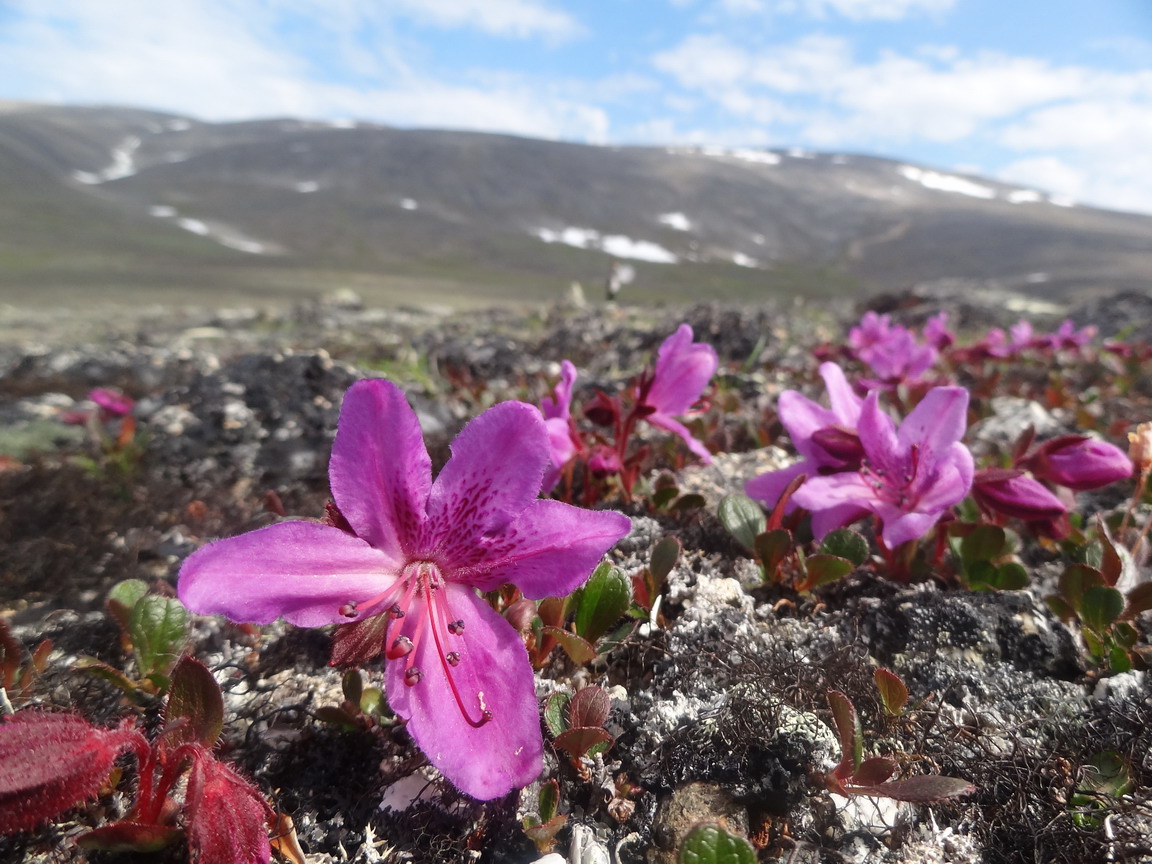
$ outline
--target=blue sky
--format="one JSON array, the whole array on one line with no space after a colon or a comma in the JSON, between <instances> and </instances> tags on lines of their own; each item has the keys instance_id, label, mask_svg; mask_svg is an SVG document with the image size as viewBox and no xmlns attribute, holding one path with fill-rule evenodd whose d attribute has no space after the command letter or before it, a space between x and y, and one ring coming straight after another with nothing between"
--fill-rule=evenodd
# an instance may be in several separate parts
<instances>
[{"instance_id":1,"label":"blue sky","mask_svg":"<svg viewBox=\"0 0 1152 864\"><path fill-rule=\"evenodd\" d=\"M462 128L604 144L708 145L792 148L882 155L1032 186L1086 203L1152 213L1152 2L1143 0L321 0L0 0L0 99L135 105L218 120L271 116L367 120L409 127Z\"/></svg>"}]
</instances>

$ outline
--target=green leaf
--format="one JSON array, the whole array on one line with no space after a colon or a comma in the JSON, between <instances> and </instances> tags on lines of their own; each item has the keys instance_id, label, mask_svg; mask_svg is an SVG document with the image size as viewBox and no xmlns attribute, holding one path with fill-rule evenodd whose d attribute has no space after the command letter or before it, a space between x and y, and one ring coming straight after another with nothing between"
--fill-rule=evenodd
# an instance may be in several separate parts
<instances>
[{"instance_id":1,"label":"green leaf","mask_svg":"<svg viewBox=\"0 0 1152 864\"><path fill-rule=\"evenodd\" d=\"M650 501L653 509L658 510L662 509L675 499L679 492L678 487L673 486L661 488L655 491L650 497Z\"/></svg>"},{"instance_id":2,"label":"green leaf","mask_svg":"<svg viewBox=\"0 0 1152 864\"><path fill-rule=\"evenodd\" d=\"M149 595L140 599L133 608L130 620L130 632L138 667L138 673L142 678L157 674L167 674L178 659L187 637L188 613L178 599Z\"/></svg>"},{"instance_id":3,"label":"green leaf","mask_svg":"<svg viewBox=\"0 0 1152 864\"><path fill-rule=\"evenodd\" d=\"M1087 589L1084 593L1080 610L1080 617L1085 626L1099 633L1104 633L1112 623L1118 619L1124 608L1124 596L1114 588L1101 586L1094 586Z\"/></svg>"},{"instance_id":4,"label":"green leaf","mask_svg":"<svg viewBox=\"0 0 1152 864\"><path fill-rule=\"evenodd\" d=\"M692 510L696 510L704 508L707 503L706 499L701 495L696 493L689 493L679 497L673 504L670 509L674 512L681 513Z\"/></svg>"},{"instance_id":5,"label":"green leaf","mask_svg":"<svg viewBox=\"0 0 1152 864\"><path fill-rule=\"evenodd\" d=\"M909 697L909 692L906 685L899 676L885 668L877 668L874 672L874 679L885 713L893 717L899 716Z\"/></svg>"},{"instance_id":6,"label":"green leaf","mask_svg":"<svg viewBox=\"0 0 1152 864\"><path fill-rule=\"evenodd\" d=\"M742 546L750 553L754 552L757 537L766 530L766 518L759 504L741 493L732 493L721 499L718 509L718 518L725 527Z\"/></svg>"},{"instance_id":7,"label":"green leaf","mask_svg":"<svg viewBox=\"0 0 1152 864\"><path fill-rule=\"evenodd\" d=\"M702 825L694 828L686 837L681 847L679 858L680 864L756 864L756 853L747 840L718 825Z\"/></svg>"},{"instance_id":8,"label":"green leaf","mask_svg":"<svg viewBox=\"0 0 1152 864\"><path fill-rule=\"evenodd\" d=\"M586 641L593 644L603 636L612 625L625 615L632 598L631 580L618 568L604 561L593 573L583 588L576 611L575 622L576 633Z\"/></svg>"},{"instance_id":9,"label":"green leaf","mask_svg":"<svg viewBox=\"0 0 1152 864\"><path fill-rule=\"evenodd\" d=\"M989 561L979 560L965 566L967 586L973 590L992 590L996 588L999 576L997 566Z\"/></svg>"},{"instance_id":10,"label":"green leaf","mask_svg":"<svg viewBox=\"0 0 1152 864\"><path fill-rule=\"evenodd\" d=\"M342 692L345 699L354 705L360 706L363 693L363 679L358 669L351 669L346 671L342 677Z\"/></svg>"},{"instance_id":11,"label":"green leaf","mask_svg":"<svg viewBox=\"0 0 1152 864\"><path fill-rule=\"evenodd\" d=\"M553 779L541 786L538 798L538 807L541 822L546 822L553 818L558 812L559 796L559 788L557 780Z\"/></svg>"},{"instance_id":12,"label":"green leaf","mask_svg":"<svg viewBox=\"0 0 1152 864\"><path fill-rule=\"evenodd\" d=\"M107 681L127 694L131 699L139 704L146 700L138 683L130 679L120 671L90 656L80 656L72 667L76 671Z\"/></svg>"},{"instance_id":13,"label":"green leaf","mask_svg":"<svg viewBox=\"0 0 1152 864\"><path fill-rule=\"evenodd\" d=\"M808 557L805 563L808 587L813 587L835 581L842 578L853 570L853 563L848 559L836 556L824 554L817 554Z\"/></svg>"},{"instance_id":14,"label":"green leaf","mask_svg":"<svg viewBox=\"0 0 1152 864\"><path fill-rule=\"evenodd\" d=\"M367 715L379 718L384 717L388 715L387 705L384 699L382 691L376 687L368 687L363 690L359 703L360 710Z\"/></svg>"},{"instance_id":15,"label":"green leaf","mask_svg":"<svg viewBox=\"0 0 1152 864\"><path fill-rule=\"evenodd\" d=\"M1130 793L1136 788L1129 764L1118 752L1106 751L1095 755L1082 769L1083 784L1082 789L1114 797L1119 797Z\"/></svg>"},{"instance_id":16,"label":"green leaf","mask_svg":"<svg viewBox=\"0 0 1152 864\"><path fill-rule=\"evenodd\" d=\"M543 714L546 725L551 735L555 737L567 730L568 726L567 706L571 699L571 694L563 691L554 692L546 701Z\"/></svg>"},{"instance_id":17,"label":"green leaf","mask_svg":"<svg viewBox=\"0 0 1152 864\"><path fill-rule=\"evenodd\" d=\"M1114 645L1109 652L1109 665L1112 672L1116 674L1122 674L1132 669L1132 660L1127 650L1123 647L1119 645Z\"/></svg>"},{"instance_id":18,"label":"green leaf","mask_svg":"<svg viewBox=\"0 0 1152 864\"><path fill-rule=\"evenodd\" d=\"M849 560L855 566L862 566L868 559L870 552L867 540L859 533L850 529L843 528L830 532L821 544L820 551L825 554L835 556Z\"/></svg>"},{"instance_id":19,"label":"green leaf","mask_svg":"<svg viewBox=\"0 0 1152 864\"><path fill-rule=\"evenodd\" d=\"M649 569L657 586L662 585L675 566L681 553L681 543L675 536L666 536L653 547L649 567Z\"/></svg>"},{"instance_id":20,"label":"green leaf","mask_svg":"<svg viewBox=\"0 0 1152 864\"><path fill-rule=\"evenodd\" d=\"M795 548L793 537L789 531L783 528L765 532L756 537L754 543L756 556L765 569L765 574L768 579L772 579L777 569L781 564Z\"/></svg>"},{"instance_id":21,"label":"green leaf","mask_svg":"<svg viewBox=\"0 0 1152 864\"><path fill-rule=\"evenodd\" d=\"M175 666L172 672L168 698L164 713L166 726L181 718L188 722L169 730L168 737L174 746L186 743L198 743L208 748L215 746L222 730L224 718L224 705L221 690L211 673L201 662L189 656L184 656Z\"/></svg>"},{"instance_id":22,"label":"green leaf","mask_svg":"<svg viewBox=\"0 0 1152 864\"><path fill-rule=\"evenodd\" d=\"M342 706L330 705L318 707L314 712L314 716L322 722L339 727L345 731L355 731L358 727L357 719Z\"/></svg>"},{"instance_id":23,"label":"green leaf","mask_svg":"<svg viewBox=\"0 0 1152 864\"><path fill-rule=\"evenodd\" d=\"M1084 594L1088 588L1095 586L1104 586L1105 582L1103 576L1099 570L1090 566L1081 564L1068 566L1059 577L1059 593L1073 609L1079 610L1082 604Z\"/></svg>"},{"instance_id":24,"label":"green leaf","mask_svg":"<svg viewBox=\"0 0 1152 864\"><path fill-rule=\"evenodd\" d=\"M555 638L576 665L583 665L589 663L597 656L597 648L579 636L561 628L545 626L542 632Z\"/></svg>"},{"instance_id":25,"label":"green leaf","mask_svg":"<svg viewBox=\"0 0 1152 864\"><path fill-rule=\"evenodd\" d=\"M1071 621L1075 616L1075 610L1061 597L1053 595L1045 598L1045 601L1051 611L1060 619L1065 622Z\"/></svg>"},{"instance_id":26,"label":"green leaf","mask_svg":"<svg viewBox=\"0 0 1152 864\"><path fill-rule=\"evenodd\" d=\"M1095 660L1102 660L1105 654L1105 646L1101 638L1093 631L1089 629L1082 629L1081 634L1089 653Z\"/></svg>"},{"instance_id":27,"label":"green leaf","mask_svg":"<svg viewBox=\"0 0 1152 864\"><path fill-rule=\"evenodd\" d=\"M1028 572L1022 564L1013 561L1000 565L997 569L997 587L1002 590L1020 590L1027 587L1030 580Z\"/></svg>"},{"instance_id":28,"label":"green leaf","mask_svg":"<svg viewBox=\"0 0 1152 864\"><path fill-rule=\"evenodd\" d=\"M852 702L847 696L838 690L830 689L826 694L833 716L842 748L842 757L840 763L833 771L833 775L840 780L845 780L855 774L863 760L863 736L859 718Z\"/></svg>"},{"instance_id":29,"label":"green leaf","mask_svg":"<svg viewBox=\"0 0 1152 864\"><path fill-rule=\"evenodd\" d=\"M993 561L1004 553L1006 542L1006 535L1004 529L998 526L990 525L979 525L961 540L960 553L962 561L966 567L981 561Z\"/></svg>"},{"instance_id":30,"label":"green leaf","mask_svg":"<svg viewBox=\"0 0 1152 864\"><path fill-rule=\"evenodd\" d=\"M109 616L113 618L124 633L130 636L130 623L132 611L140 599L149 593L149 585L141 579L128 579L120 582L113 586L106 596L105 607Z\"/></svg>"}]
</instances>

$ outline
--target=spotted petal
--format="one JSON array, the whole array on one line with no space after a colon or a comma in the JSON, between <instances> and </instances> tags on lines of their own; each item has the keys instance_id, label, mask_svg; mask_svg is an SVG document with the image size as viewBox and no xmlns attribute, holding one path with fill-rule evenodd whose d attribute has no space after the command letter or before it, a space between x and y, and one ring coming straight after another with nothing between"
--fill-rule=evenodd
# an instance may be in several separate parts
<instances>
[{"instance_id":1,"label":"spotted petal","mask_svg":"<svg viewBox=\"0 0 1152 864\"><path fill-rule=\"evenodd\" d=\"M530 783L541 773L543 745L532 669L522 641L511 625L466 587L449 583L442 589L446 615L465 622L461 636L436 629L441 643L438 647L434 634L426 631L416 642L410 664L421 671L422 679L410 686L404 679L409 657L386 662L388 702L394 712L407 721L407 729L434 766L462 791L480 800L491 800ZM485 709L492 713L492 720L477 728L469 724L462 711L477 721ZM425 602L414 602L405 622L428 613ZM450 651L460 652L460 662L453 668L441 659Z\"/></svg>"},{"instance_id":2,"label":"spotted petal","mask_svg":"<svg viewBox=\"0 0 1152 864\"><path fill-rule=\"evenodd\" d=\"M448 566L468 557L470 549L489 535L497 534L520 515L537 497L545 470L550 462L549 441L544 421L536 408L525 403L510 401L492 407L466 425L451 445L452 455L434 483L428 499L428 517L417 554Z\"/></svg>"},{"instance_id":3,"label":"spotted petal","mask_svg":"<svg viewBox=\"0 0 1152 864\"><path fill-rule=\"evenodd\" d=\"M348 621L339 611L350 601L365 601L386 591L397 579L394 561L385 553L339 529L310 522L284 522L207 545L189 557L181 567L177 595L187 608L199 614L220 614L238 622L268 623L281 616L297 626L312 627ZM370 607L360 606L361 614Z\"/></svg>"},{"instance_id":4,"label":"spotted petal","mask_svg":"<svg viewBox=\"0 0 1152 864\"><path fill-rule=\"evenodd\" d=\"M514 584L530 599L566 595L578 587L610 548L631 530L631 521L625 515L612 511L591 511L553 500L541 500L534 503L514 522L498 536L487 538L470 549L466 560L456 562L453 577L486 591L493 590L506 583Z\"/></svg>"}]
</instances>

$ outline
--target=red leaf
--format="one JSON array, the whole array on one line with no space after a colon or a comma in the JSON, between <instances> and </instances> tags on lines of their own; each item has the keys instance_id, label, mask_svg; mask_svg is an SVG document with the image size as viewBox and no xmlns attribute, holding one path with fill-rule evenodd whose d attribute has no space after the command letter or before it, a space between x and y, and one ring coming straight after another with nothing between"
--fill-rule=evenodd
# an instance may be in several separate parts
<instances>
[{"instance_id":1,"label":"red leaf","mask_svg":"<svg viewBox=\"0 0 1152 864\"><path fill-rule=\"evenodd\" d=\"M111 730L99 729L76 715L23 711L0 725L0 835L31 829L83 801L95 797L109 775L118 756L127 750L147 746L142 734L130 728Z\"/></svg>"},{"instance_id":2,"label":"red leaf","mask_svg":"<svg viewBox=\"0 0 1152 864\"><path fill-rule=\"evenodd\" d=\"M270 861L271 849L266 825L274 816L266 801L256 788L228 765L218 761L206 750L198 749L189 778L186 803L186 832L193 860L201 864L266 864Z\"/></svg>"},{"instance_id":3,"label":"red leaf","mask_svg":"<svg viewBox=\"0 0 1152 864\"><path fill-rule=\"evenodd\" d=\"M902 780L889 782L868 786L847 786L848 793L890 798L897 800L915 803L932 803L949 798L972 793L976 790L975 786L967 781L957 778L932 775L921 775Z\"/></svg>"},{"instance_id":4,"label":"red leaf","mask_svg":"<svg viewBox=\"0 0 1152 864\"><path fill-rule=\"evenodd\" d=\"M611 699L603 689L595 685L590 685L577 691L572 698L569 704L569 727L602 727L607 720L611 707Z\"/></svg>"}]
</instances>

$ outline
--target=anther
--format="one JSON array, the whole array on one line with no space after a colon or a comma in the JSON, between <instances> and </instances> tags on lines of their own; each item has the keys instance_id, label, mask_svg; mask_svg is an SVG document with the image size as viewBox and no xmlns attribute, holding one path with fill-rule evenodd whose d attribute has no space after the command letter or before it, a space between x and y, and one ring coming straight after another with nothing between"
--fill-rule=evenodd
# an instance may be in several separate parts
<instances>
[{"instance_id":1,"label":"anther","mask_svg":"<svg viewBox=\"0 0 1152 864\"><path fill-rule=\"evenodd\" d=\"M347 618L354 618L358 615L356 601L350 601L340 607L339 612L340 615Z\"/></svg>"},{"instance_id":2,"label":"anther","mask_svg":"<svg viewBox=\"0 0 1152 864\"><path fill-rule=\"evenodd\" d=\"M396 659L407 655L413 650L414 645L411 639L407 636L401 635L396 638L391 647L386 654L387 659Z\"/></svg>"},{"instance_id":3,"label":"anther","mask_svg":"<svg viewBox=\"0 0 1152 864\"><path fill-rule=\"evenodd\" d=\"M448 624L448 629L451 634L456 635L461 635L464 631L465 625L463 619L458 619Z\"/></svg>"},{"instance_id":4,"label":"anther","mask_svg":"<svg viewBox=\"0 0 1152 864\"><path fill-rule=\"evenodd\" d=\"M461 659L461 653L454 651L446 653L445 658L447 662L450 666L454 667L458 665Z\"/></svg>"},{"instance_id":5,"label":"anther","mask_svg":"<svg viewBox=\"0 0 1152 864\"><path fill-rule=\"evenodd\" d=\"M414 666L409 668L405 671L404 677L405 685L412 686L418 683L422 679L423 675L419 668Z\"/></svg>"},{"instance_id":6,"label":"anther","mask_svg":"<svg viewBox=\"0 0 1152 864\"><path fill-rule=\"evenodd\" d=\"M405 612L401 608L399 604L393 604L388 610L388 615L394 619L404 618Z\"/></svg>"}]
</instances>

